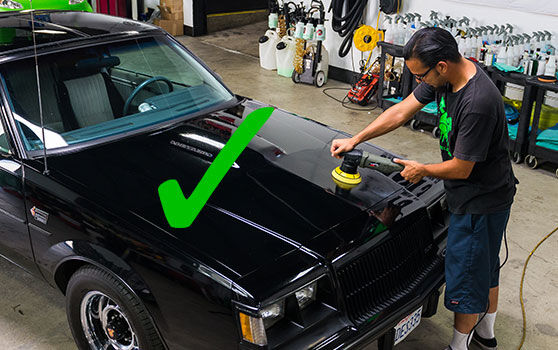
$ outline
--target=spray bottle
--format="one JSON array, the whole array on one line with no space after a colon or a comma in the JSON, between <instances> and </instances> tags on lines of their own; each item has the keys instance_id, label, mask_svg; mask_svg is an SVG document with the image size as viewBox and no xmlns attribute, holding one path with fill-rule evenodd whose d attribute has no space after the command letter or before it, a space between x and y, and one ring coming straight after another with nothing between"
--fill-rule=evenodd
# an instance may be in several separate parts
<instances>
[{"instance_id":1,"label":"spray bottle","mask_svg":"<svg viewBox=\"0 0 558 350\"><path fill-rule=\"evenodd\" d=\"M269 2L269 6L270 12L268 18L268 27L271 29L276 29L278 26L278 18L279 6L276 0L270 0Z\"/></svg>"},{"instance_id":2,"label":"spray bottle","mask_svg":"<svg viewBox=\"0 0 558 350\"><path fill-rule=\"evenodd\" d=\"M386 21L387 19L388 23L386 26L384 38L385 42L392 44L394 43L394 33L395 29L393 24L393 20L390 16L386 16Z\"/></svg>"}]
</instances>

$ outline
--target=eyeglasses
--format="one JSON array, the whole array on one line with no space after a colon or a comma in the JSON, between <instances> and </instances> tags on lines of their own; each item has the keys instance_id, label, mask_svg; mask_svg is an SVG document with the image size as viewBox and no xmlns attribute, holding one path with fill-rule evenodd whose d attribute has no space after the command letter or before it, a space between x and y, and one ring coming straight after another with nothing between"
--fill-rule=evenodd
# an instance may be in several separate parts
<instances>
[{"instance_id":1,"label":"eyeglasses","mask_svg":"<svg viewBox=\"0 0 558 350\"><path fill-rule=\"evenodd\" d=\"M425 77L427 77L425 76L429 74L428 73L436 66L432 66L434 67L430 67L424 74L415 74L415 78L420 82L423 82Z\"/></svg>"}]
</instances>

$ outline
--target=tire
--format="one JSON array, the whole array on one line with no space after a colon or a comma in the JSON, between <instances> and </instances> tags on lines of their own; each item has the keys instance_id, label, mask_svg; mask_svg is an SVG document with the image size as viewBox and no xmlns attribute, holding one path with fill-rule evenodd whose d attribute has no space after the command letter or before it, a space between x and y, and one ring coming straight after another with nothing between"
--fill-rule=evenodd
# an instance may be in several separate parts
<instances>
[{"instance_id":1,"label":"tire","mask_svg":"<svg viewBox=\"0 0 558 350\"><path fill-rule=\"evenodd\" d=\"M517 164L521 164L524 160L520 153L518 152L514 152L512 156L512 161Z\"/></svg>"},{"instance_id":2,"label":"tire","mask_svg":"<svg viewBox=\"0 0 558 350\"><path fill-rule=\"evenodd\" d=\"M525 159L525 161L526 165L532 169L536 169L539 165L538 161L536 157L532 155L528 155Z\"/></svg>"},{"instance_id":3,"label":"tire","mask_svg":"<svg viewBox=\"0 0 558 350\"><path fill-rule=\"evenodd\" d=\"M420 128L420 122L418 120L414 119L412 121L411 119L410 126L412 130L419 130Z\"/></svg>"},{"instance_id":4,"label":"tire","mask_svg":"<svg viewBox=\"0 0 558 350\"><path fill-rule=\"evenodd\" d=\"M441 131L440 131L439 127L435 126L432 131L432 136L437 139L439 139L441 135Z\"/></svg>"},{"instance_id":5,"label":"tire","mask_svg":"<svg viewBox=\"0 0 558 350\"><path fill-rule=\"evenodd\" d=\"M314 77L314 85L319 88L323 86L325 83L325 73L322 71L317 71Z\"/></svg>"},{"instance_id":6,"label":"tire","mask_svg":"<svg viewBox=\"0 0 558 350\"><path fill-rule=\"evenodd\" d=\"M301 79L300 81L300 74L295 71L294 70L291 77L293 82L296 83L300 83Z\"/></svg>"},{"instance_id":7,"label":"tire","mask_svg":"<svg viewBox=\"0 0 558 350\"><path fill-rule=\"evenodd\" d=\"M71 278L66 289L66 309L69 325L79 350L92 350L103 349L103 345L107 343L116 344L108 346L108 349L143 350L163 350L164 346L161 340L148 312L139 299L119 280L109 273L96 267L86 266L77 270ZM102 311L98 304L104 305ZM102 323L103 318L106 322Z\"/></svg>"}]
</instances>

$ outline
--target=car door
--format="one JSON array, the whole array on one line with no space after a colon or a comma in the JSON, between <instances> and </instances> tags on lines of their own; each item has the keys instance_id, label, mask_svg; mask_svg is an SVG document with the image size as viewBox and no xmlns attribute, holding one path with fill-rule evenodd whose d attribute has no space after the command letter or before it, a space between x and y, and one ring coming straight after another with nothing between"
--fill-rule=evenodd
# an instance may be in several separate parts
<instances>
[{"instance_id":1,"label":"car door","mask_svg":"<svg viewBox=\"0 0 558 350\"><path fill-rule=\"evenodd\" d=\"M0 255L31 273L36 273L37 269L35 264L31 247L26 215L25 201L23 195L23 168L21 162L14 155L11 139L2 122L0 125Z\"/></svg>"}]
</instances>

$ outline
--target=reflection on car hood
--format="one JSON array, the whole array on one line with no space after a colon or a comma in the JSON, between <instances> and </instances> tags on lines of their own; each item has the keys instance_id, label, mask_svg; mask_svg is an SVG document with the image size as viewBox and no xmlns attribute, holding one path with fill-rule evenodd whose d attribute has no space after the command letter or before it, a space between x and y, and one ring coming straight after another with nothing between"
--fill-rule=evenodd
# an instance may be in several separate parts
<instances>
[{"instance_id":1,"label":"reflection on car hood","mask_svg":"<svg viewBox=\"0 0 558 350\"><path fill-rule=\"evenodd\" d=\"M177 243L199 251L226 266L240 277L308 243L313 256L331 256L331 250L352 241L360 234L359 229L327 236L330 241L325 245L312 243L312 239L348 220L362 215L364 209L385 205L385 199L405 194L408 203L418 203L419 199L390 177L369 169L359 169L364 181L349 191L338 188L331 178L331 170L340 165L340 161L331 157L329 150L332 139L346 136L327 127L277 109L233 165L190 227L178 229L170 227L164 216L157 191L159 185L169 179L177 179L186 198L190 195L219 151L248 113L260 106L254 102L246 102L232 110L215 112L189 121L170 129L132 137L78 152L49 158L49 164L55 175L67 177L107 199L107 204L141 217L175 237ZM370 145L361 145L367 151L382 155L386 152Z\"/></svg>"}]
</instances>

